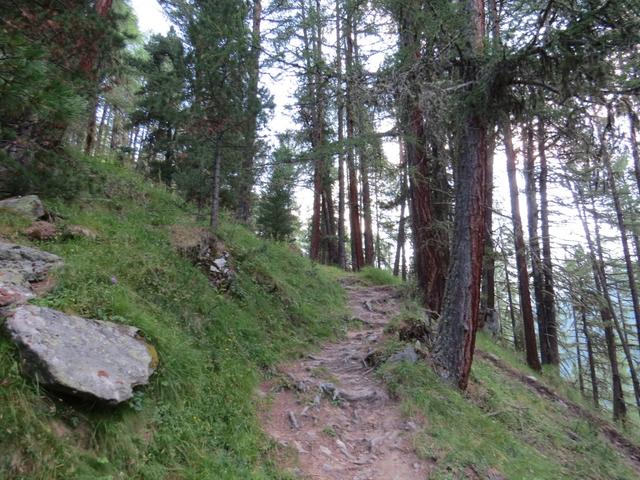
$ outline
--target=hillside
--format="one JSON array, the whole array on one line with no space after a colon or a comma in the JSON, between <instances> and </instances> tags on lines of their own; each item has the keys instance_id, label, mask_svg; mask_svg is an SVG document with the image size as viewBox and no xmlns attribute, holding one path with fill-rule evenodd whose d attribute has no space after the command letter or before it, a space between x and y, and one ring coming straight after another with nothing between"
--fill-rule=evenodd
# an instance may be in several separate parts
<instances>
[{"instance_id":1,"label":"hillside","mask_svg":"<svg viewBox=\"0 0 640 480\"><path fill-rule=\"evenodd\" d=\"M562 478L637 479L639 458L633 459L634 446L611 443L602 428L613 428L597 412L577 410L545 396L525 381L530 373L518 355L481 334L468 393L461 393L441 384L421 350L416 363L386 361L407 346L396 335L403 325L420 322L421 315L407 288L383 272L368 270L356 276L313 264L292 247L259 239L246 229L223 219L218 238L229 252L235 278L226 289L215 289L202 270L176 251L183 241L204 225L196 221L193 209L173 194L120 166L95 160L86 166L93 188L74 199L44 198L58 225L77 224L95 231L97 239L61 237L51 241L31 242L21 233L31 222L9 211L0 211L0 238L17 243L30 244L63 257L66 265L57 273L55 290L34 302L82 316L138 326L156 347L160 363L152 382L123 407L111 408L59 398L22 376L16 349L5 336L0 337L0 479L271 479L304 478L302 454L268 437L261 423L284 393L301 411L310 399L285 380L289 367L350 341L361 341L353 353L377 351L376 361L364 368L362 377L387 393L390 402L378 411L383 416L392 411L415 428L400 432L404 446L426 468L411 478L554 479ZM582 402L568 386L549 373L542 376L549 390ZM378 316L376 341L371 340L366 313L388 304L388 295L395 306ZM345 432L322 416L322 439L333 442ZM328 366L319 376L340 382ZM373 284L394 284L376 290ZM623 436L635 436L632 426ZM379 472L375 478L394 478ZM345 405L326 403L339 410ZM349 478L327 474L323 478Z\"/></svg>"},{"instance_id":2,"label":"hillside","mask_svg":"<svg viewBox=\"0 0 640 480\"><path fill-rule=\"evenodd\" d=\"M114 165L95 162L90 173L97 188L70 202L53 199L43 199L59 220L92 228L98 235L96 242L86 239L39 242L37 246L62 256L67 264L58 274L56 290L36 303L84 316L138 326L157 348L161 362L150 386L139 393L131 403L114 411L57 401L20 375L16 350L4 336L0 341L0 478L21 479L193 478L228 479L277 477L269 455L269 448L256 423L254 393L259 380L284 356L294 356L321 339L334 337L343 330L343 293L330 274L284 245L261 241L243 228L224 221L219 233L232 257L237 277L227 294L217 293L200 270L176 253L171 241L171 231L178 228L187 233L197 225L192 212L179 198ZM20 233L31 222L4 211L0 213L0 236L13 242L28 243Z\"/></svg>"}]
</instances>

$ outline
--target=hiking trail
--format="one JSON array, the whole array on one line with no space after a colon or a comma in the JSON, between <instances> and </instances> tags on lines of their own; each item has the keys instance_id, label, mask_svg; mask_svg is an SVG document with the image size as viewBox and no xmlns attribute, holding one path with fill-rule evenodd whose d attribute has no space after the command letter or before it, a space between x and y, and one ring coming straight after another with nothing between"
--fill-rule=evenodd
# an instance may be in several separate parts
<instances>
[{"instance_id":1,"label":"hiking trail","mask_svg":"<svg viewBox=\"0 0 640 480\"><path fill-rule=\"evenodd\" d=\"M428 477L429 464L416 456L413 438L419 427L414 421L403 418L397 401L390 398L385 387L365 361L383 335L384 326L401 310L401 300L397 289L387 286L367 287L350 282L345 284L351 316L363 322L364 328L356 331L349 331L342 341L325 345L319 352L282 366L280 370L290 387L278 389L273 382L262 384L262 395L273 395L272 403L262 417L265 430L279 444L296 452L298 461L291 470L303 478L347 480L422 480Z\"/></svg>"}]
</instances>

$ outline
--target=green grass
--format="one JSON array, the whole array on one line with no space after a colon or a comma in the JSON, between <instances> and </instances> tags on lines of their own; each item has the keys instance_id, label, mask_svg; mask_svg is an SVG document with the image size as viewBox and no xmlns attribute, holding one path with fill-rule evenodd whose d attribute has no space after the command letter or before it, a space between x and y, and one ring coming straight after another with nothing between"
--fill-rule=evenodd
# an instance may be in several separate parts
<instances>
[{"instance_id":1,"label":"green grass","mask_svg":"<svg viewBox=\"0 0 640 480\"><path fill-rule=\"evenodd\" d=\"M20 374L16 349L3 335L0 339L0 479L68 479L281 479L269 442L260 431L256 416L255 388L278 361L306 350L320 340L340 335L344 328L344 300L342 290L331 274L281 245L261 240L242 227L223 220L219 235L231 253L237 277L228 294L218 293L199 270L175 253L168 233L173 224L191 228L196 224L188 207L178 197L160 187L155 187L126 169L106 163L94 163L90 167L94 188L72 202L48 198L44 202L67 223L90 227L99 234L98 240L68 239L35 245L64 257L66 265L58 274L57 289L37 303L89 317L139 326L159 351L160 365L149 386L139 392L129 404L108 410L58 402ZM28 243L18 232L28 223L6 212L0 212L0 236Z\"/></svg>"},{"instance_id":2,"label":"green grass","mask_svg":"<svg viewBox=\"0 0 640 480\"><path fill-rule=\"evenodd\" d=\"M433 479L467 479L471 469L484 478L497 470L506 478L529 480L560 479L632 479L637 477L620 456L599 434L598 430L585 419L578 418L568 413L566 407L547 401L525 385L506 376L490 363L477 358L474 362L469 390L465 395L441 383L431 368L424 363L384 365L380 374L391 390L401 400L404 414L419 420L423 425L416 439L416 447L419 455L434 462ZM481 334L478 339L482 349L490 350L508 363L518 361L517 355L493 344L489 338Z\"/></svg>"},{"instance_id":3,"label":"green grass","mask_svg":"<svg viewBox=\"0 0 640 480\"><path fill-rule=\"evenodd\" d=\"M357 274L358 278L362 279L367 283L374 285L400 285L403 281L398 277L394 276L389 270L384 270L373 267L365 267Z\"/></svg>"}]
</instances>

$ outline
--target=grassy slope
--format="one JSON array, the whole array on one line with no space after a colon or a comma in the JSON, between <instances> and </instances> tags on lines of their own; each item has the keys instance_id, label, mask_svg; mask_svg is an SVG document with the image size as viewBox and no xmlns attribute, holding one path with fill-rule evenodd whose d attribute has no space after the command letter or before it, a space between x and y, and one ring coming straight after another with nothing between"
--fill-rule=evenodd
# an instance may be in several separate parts
<instances>
[{"instance_id":1,"label":"grassy slope","mask_svg":"<svg viewBox=\"0 0 640 480\"><path fill-rule=\"evenodd\" d=\"M200 271L174 253L168 237L171 225L194 226L193 217L177 197L118 167L100 163L91 167L95 192L69 203L48 199L47 204L68 222L90 227L99 233L99 241L65 240L44 243L39 246L66 258L65 268L58 274L58 288L38 303L84 316L138 325L158 348L161 364L150 385L130 403L113 411L68 406L39 391L36 385L20 376L16 350L6 338L0 336L0 478L51 479L219 479L280 478L271 460L270 446L259 430L255 414L254 391L262 373L284 356L296 354L321 338L335 336L343 327L343 293L332 275L291 251L287 246L261 241L244 229L224 221L219 234L232 254L238 274L231 295L217 294ZM28 223L5 212L0 214L0 235L27 244L17 232Z\"/></svg>"},{"instance_id":2,"label":"grassy slope","mask_svg":"<svg viewBox=\"0 0 640 480\"><path fill-rule=\"evenodd\" d=\"M406 414L425 422L415 445L423 458L435 460L433 479L491 478L497 472L509 479L551 480L579 478L605 480L613 479L628 480L637 478L618 452L611 447L588 421L568 414L565 407L545 400L522 383L513 380L484 360L476 358L472 372L472 380L467 394L461 394L441 384L431 369L424 364L384 366L381 372L382 377L401 400ZM493 353L512 366L528 374L532 374L513 351L501 347L481 332L478 341L479 348ZM556 390L566 394L570 388L548 374L542 378Z\"/></svg>"}]
</instances>

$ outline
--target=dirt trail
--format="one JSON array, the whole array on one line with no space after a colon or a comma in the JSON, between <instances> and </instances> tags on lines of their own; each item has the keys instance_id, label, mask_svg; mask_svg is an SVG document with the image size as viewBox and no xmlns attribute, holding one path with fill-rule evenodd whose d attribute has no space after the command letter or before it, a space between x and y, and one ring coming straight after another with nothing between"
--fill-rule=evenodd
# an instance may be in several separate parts
<instances>
[{"instance_id":1,"label":"dirt trail","mask_svg":"<svg viewBox=\"0 0 640 480\"><path fill-rule=\"evenodd\" d=\"M390 287L365 287L349 283L345 287L349 297L349 307L353 316L365 323L366 329L349 332L346 338L340 342L327 345L318 353L284 366L280 370L288 380L290 388L278 388L273 383L262 385L262 393L275 395L271 407L263 416L264 429L278 442L297 452L298 466L294 469L301 478L347 480L423 480L428 477L429 465L415 456L412 438L419 426L402 418L397 403L393 401L364 360L382 336L384 325L401 309L397 291Z\"/></svg>"}]
</instances>

